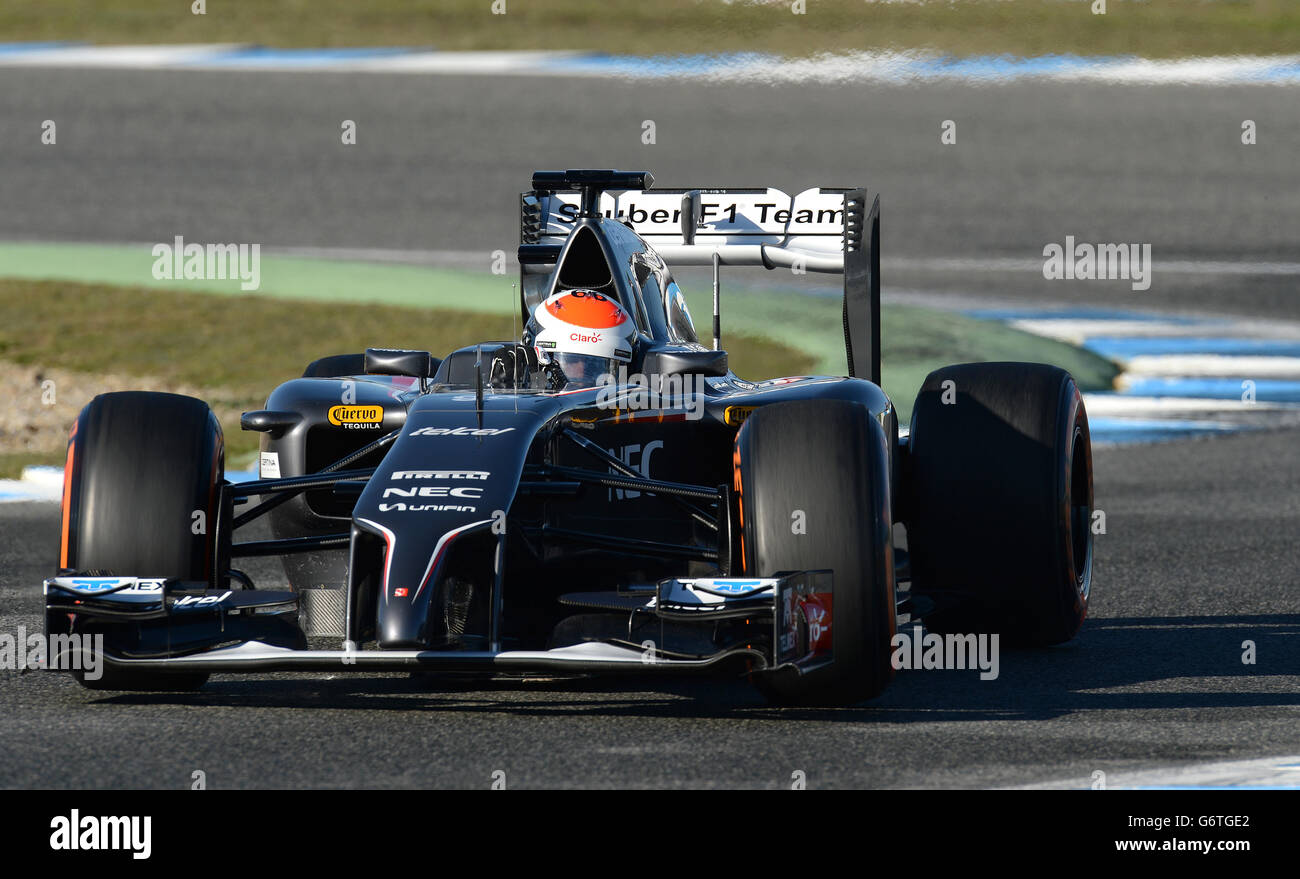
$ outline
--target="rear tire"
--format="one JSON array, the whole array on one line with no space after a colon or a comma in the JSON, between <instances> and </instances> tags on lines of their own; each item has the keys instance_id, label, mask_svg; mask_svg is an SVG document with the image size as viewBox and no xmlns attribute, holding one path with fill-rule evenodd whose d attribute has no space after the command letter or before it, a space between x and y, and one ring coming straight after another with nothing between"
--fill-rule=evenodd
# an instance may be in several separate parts
<instances>
[{"instance_id":1,"label":"rear tire","mask_svg":"<svg viewBox=\"0 0 1300 879\"><path fill-rule=\"evenodd\" d=\"M976 363L946 367L929 374L915 402L910 439L910 482L907 526L913 593L933 597L937 610L924 618L928 628L938 633L999 633L1013 643L1041 646L1066 642L1076 635L1086 614L1091 581L1092 543L1092 463L1087 415L1078 387L1067 371L1047 365L1024 363Z\"/></svg>"},{"instance_id":2,"label":"rear tire","mask_svg":"<svg viewBox=\"0 0 1300 879\"><path fill-rule=\"evenodd\" d=\"M108 575L205 581L213 588L213 568L225 571L227 548L214 538L219 530L218 492L224 478L224 447L221 426L206 404L192 397L152 392L124 392L99 395L81 411L70 438L64 496L60 568L67 570L103 572ZM77 673L78 680L87 688L99 690L186 690L200 688L209 676L205 673L166 674L125 670L104 664L102 677L92 681ZM73 620L72 631L87 634L101 631L110 644L117 626ZM66 618L46 621L49 626L69 627Z\"/></svg>"},{"instance_id":3,"label":"rear tire","mask_svg":"<svg viewBox=\"0 0 1300 879\"><path fill-rule=\"evenodd\" d=\"M895 628L895 596L889 496L889 452L885 432L861 403L819 400L772 404L758 409L747 418L736 439L735 478L739 497L742 543L741 566L746 576L772 577L780 572L832 569L833 583L831 665L802 674L792 669L757 674L754 681L772 703L790 705L849 705L879 695L892 679L891 642ZM803 534L793 527L796 511L803 511Z\"/></svg>"}]
</instances>

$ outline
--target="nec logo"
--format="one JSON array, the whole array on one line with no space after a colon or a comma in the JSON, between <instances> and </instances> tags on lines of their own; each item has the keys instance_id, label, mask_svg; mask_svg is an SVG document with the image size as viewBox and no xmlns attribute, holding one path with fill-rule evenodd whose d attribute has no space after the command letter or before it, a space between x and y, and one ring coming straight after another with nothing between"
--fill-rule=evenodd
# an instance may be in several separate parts
<instances>
[{"instance_id":1,"label":"nec logo","mask_svg":"<svg viewBox=\"0 0 1300 879\"><path fill-rule=\"evenodd\" d=\"M570 335L570 341L593 343L599 343L602 339L601 333L586 334L575 332Z\"/></svg>"},{"instance_id":2,"label":"nec logo","mask_svg":"<svg viewBox=\"0 0 1300 879\"><path fill-rule=\"evenodd\" d=\"M409 498L420 497L453 497L473 499L480 499L482 495L482 489L477 487L462 487L425 486L406 489L395 487L389 487L384 490L383 497L387 498L392 496Z\"/></svg>"}]
</instances>

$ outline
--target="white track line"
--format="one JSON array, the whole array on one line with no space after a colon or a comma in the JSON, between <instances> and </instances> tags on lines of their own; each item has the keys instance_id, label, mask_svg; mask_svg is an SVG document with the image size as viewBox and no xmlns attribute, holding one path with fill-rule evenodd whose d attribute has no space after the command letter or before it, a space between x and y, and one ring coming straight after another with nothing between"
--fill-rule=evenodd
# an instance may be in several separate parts
<instances>
[{"instance_id":1,"label":"white track line","mask_svg":"<svg viewBox=\"0 0 1300 879\"><path fill-rule=\"evenodd\" d=\"M1125 373L1134 381L1148 377L1236 377L1256 379L1287 379L1300 378L1300 358L1284 356L1252 355L1140 355L1127 358Z\"/></svg>"},{"instance_id":2,"label":"white track line","mask_svg":"<svg viewBox=\"0 0 1300 879\"><path fill-rule=\"evenodd\" d=\"M1160 337L1196 336L1205 335L1209 327L1215 327L1214 335L1223 335L1218 326L1210 323L1169 323L1141 320L1077 318L1079 319L1031 318L1007 321L1011 327L1030 333L1067 342L1074 345L1082 345L1086 339L1101 336L1119 336L1143 338Z\"/></svg>"},{"instance_id":3,"label":"white track line","mask_svg":"<svg viewBox=\"0 0 1300 879\"><path fill-rule=\"evenodd\" d=\"M355 61L347 63L350 70L357 72L488 75L515 74L526 72L535 74L548 72L548 67L581 57L583 53L547 51L460 51L456 52L425 52ZM269 66L262 69L276 69Z\"/></svg>"},{"instance_id":4,"label":"white track line","mask_svg":"<svg viewBox=\"0 0 1300 879\"><path fill-rule=\"evenodd\" d=\"M30 467L24 468L21 480L0 480L0 502L20 502L25 501L60 502L62 493L63 467Z\"/></svg>"},{"instance_id":5,"label":"white track line","mask_svg":"<svg viewBox=\"0 0 1300 879\"><path fill-rule=\"evenodd\" d=\"M1121 57L1044 56L1019 58L992 56L954 58L927 51L861 51L792 58L756 53L639 57L556 51L481 51L447 52L399 49L383 51L351 50L283 50L231 44L199 45L171 46L0 45L0 65L49 67L346 72L352 73L514 75L640 79L669 78L722 82L813 83L965 81L988 84L1026 80L1144 84L1292 84L1300 82L1300 55L1211 57L1162 60Z\"/></svg>"},{"instance_id":6,"label":"white track line","mask_svg":"<svg viewBox=\"0 0 1300 879\"><path fill-rule=\"evenodd\" d=\"M74 46L0 52L0 66L147 69L161 69L182 67L207 59L211 60L243 47L239 44L204 44L198 45L102 46Z\"/></svg>"},{"instance_id":7,"label":"white track line","mask_svg":"<svg viewBox=\"0 0 1300 879\"><path fill-rule=\"evenodd\" d=\"M1160 419L1181 419L1197 416L1248 415L1255 412L1270 411L1292 412L1293 408L1286 405L1261 402L1251 404L1235 399L1227 399L1131 396L1118 394L1084 394L1088 415L1099 417L1146 417Z\"/></svg>"},{"instance_id":8,"label":"white track line","mask_svg":"<svg viewBox=\"0 0 1300 879\"><path fill-rule=\"evenodd\" d=\"M1230 789L1275 788L1300 789L1300 756L1291 756L1246 760L1216 762L1147 770L1106 772L1104 780L1105 789L1164 788L1226 788ZM1022 786L1022 789L1091 789L1097 781L1091 777L1079 778Z\"/></svg>"}]
</instances>

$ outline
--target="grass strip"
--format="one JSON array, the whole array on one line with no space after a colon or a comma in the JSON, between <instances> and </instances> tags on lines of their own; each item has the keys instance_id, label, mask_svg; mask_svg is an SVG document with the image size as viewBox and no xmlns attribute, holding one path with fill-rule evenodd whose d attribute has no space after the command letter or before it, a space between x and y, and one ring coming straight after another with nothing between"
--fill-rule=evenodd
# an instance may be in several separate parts
<instances>
[{"instance_id":1,"label":"grass strip","mask_svg":"<svg viewBox=\"0 0 1300 879\"><path fill-rule=\"evenodd\" d=\"M232 0L207 2L207 15L192 15L190 0L6 0L0 7L0 33L5 41L83 41L102 44L247 43L289 48L432 47L443 50L568 49L639 55L757 51L792 56L865 49L928 49L959 56L1011 54L1139 55L1155 58L1213 55L1294 53L1300 28L1300 4L1290 0L1105 0L1105 14L1093 14L1094 0L767 0L657 0L653 3L610 3L600 0Z\"/></svg>"}]
</instances>

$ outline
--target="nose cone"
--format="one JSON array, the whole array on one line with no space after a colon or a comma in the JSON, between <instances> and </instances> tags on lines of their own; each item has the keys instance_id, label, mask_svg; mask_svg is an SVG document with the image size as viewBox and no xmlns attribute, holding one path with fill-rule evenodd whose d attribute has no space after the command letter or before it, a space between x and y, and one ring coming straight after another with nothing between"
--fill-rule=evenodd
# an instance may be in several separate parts
<instances>
[{"instance_id":1,"label":"nose cone","mask_svg":"<svg viewBox=\"0 0 1300 879\"><path fill-rule=\"evenodd\" d=\"M441 535L429 555L422 554L419 544L413 544L415 551L394 550L384 595L380 597L377 616L377 642L382 649L420 649L444 644L463 633L465 608L458 605L460 598L468 605L468 597L453 589L449 594L444 577L445 562L458 539L487 529L494 520L489 518L465 524ZM489 583L491 555L485 555L483 567L484 579Z\"/></svg>"},{"instance_id":2,"label":"nose cone","mask_svg":"<svg viewBox=\"0 0 1300 879\"><path fill-rule=\"evenodd\" d=\"M487 531L494 522L503 521L513 502L528 453L539 428L561 411L562 402L556 398L487 396L481 413L472 394L432 393L419 398L411 405L403 431L368 482L352 513L359 528L385 536L386 548L381 575L381 594L376 596L376 637L380 648L419 649L444 645L455 626L449 627L445 580L448 557L465 537ZM488 550L470 560L474 582L492 582L493 554ZM476 539L470 550L477 555L482 541Z\"/></svg>"},{"instance_id":3,"label":"nose cone","mask_svg":"<svg viewBox=\"0 0 1300 879\"><path fill-rule=\"evenodd\" d=\"M380 601L377 623L377 642L379 647L385 649L425 649L436 641L430 635L429 595L434 591L428 587L417 595L417 586L389 588L387 596ZM404 597L395 597L394 592L402 593L409 589L409 593Z\"/></svg>"}]
</instances>

